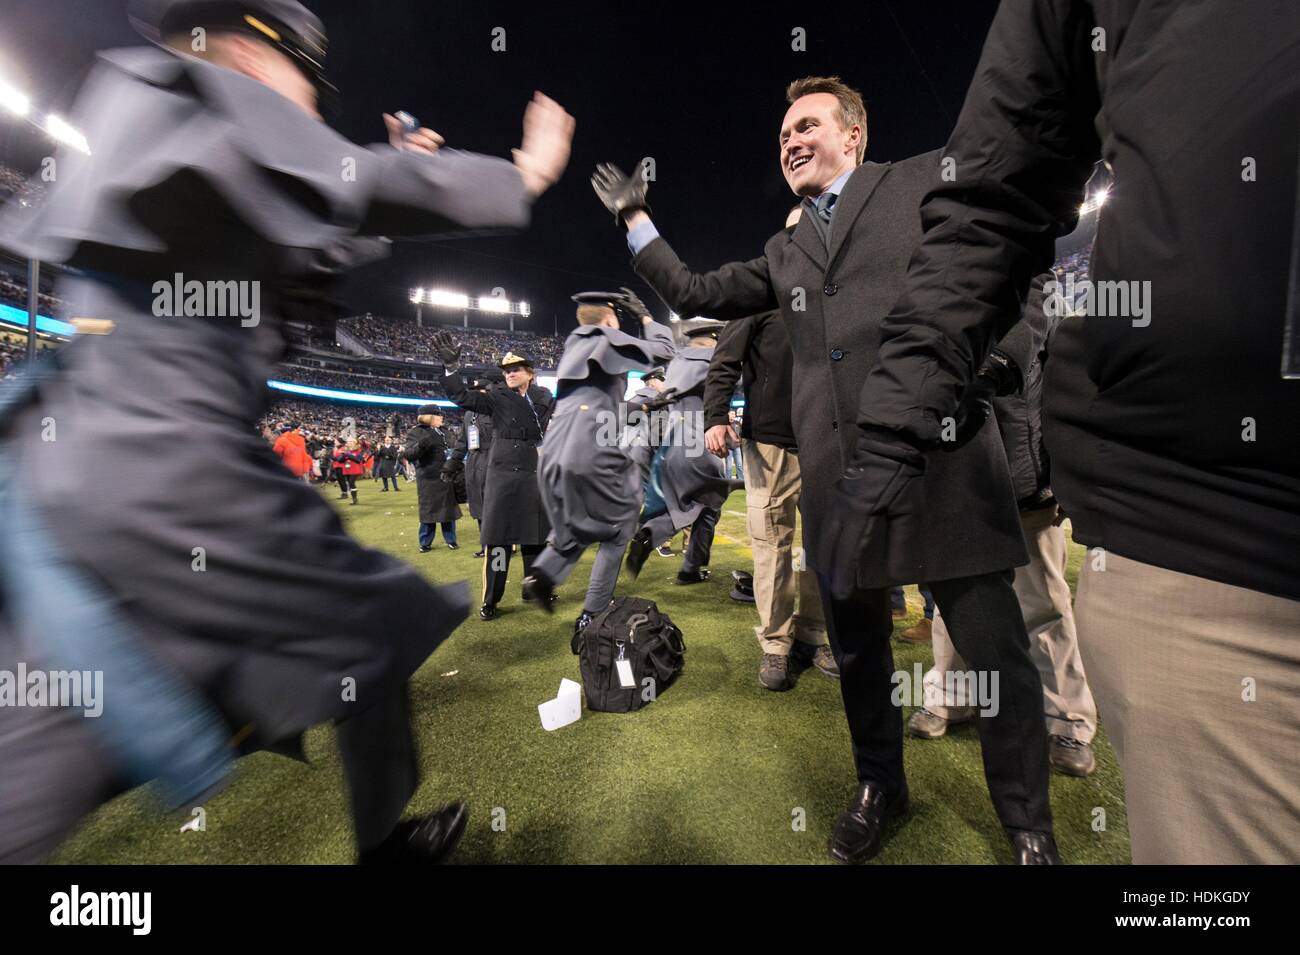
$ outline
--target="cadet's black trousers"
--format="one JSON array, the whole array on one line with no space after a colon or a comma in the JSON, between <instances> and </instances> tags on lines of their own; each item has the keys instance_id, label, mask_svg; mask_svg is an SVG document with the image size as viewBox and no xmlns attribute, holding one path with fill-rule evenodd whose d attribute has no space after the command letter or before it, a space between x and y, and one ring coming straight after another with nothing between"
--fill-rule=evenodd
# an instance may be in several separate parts
<instances>
[{"instance_id":1,"label":"cadet's black trousers","mask_svg":"<svg viewBox=\"0 0 1300 955\"><path fill-rule=\"evenodd\" d=\"M1029 655L1029 642L1018 600L1012 587L1013 570L929 583L953 642L969 668L986 675L985 687L997 690L990 706L976 718L987 784L997 815L1006 829L1053 831L1048 789L1049 769L1040 675ZM844 600L829 599L825 578L819 575L829 642L841 673L841 689L859 781L880 783L891 796L904 787L902 706L920 698L919 677L906 673L900 688L911 688L896 704L889 592L887 588L861 590Z\"/></svg>"},{"instance_id":2,"label":"cadet's black trousers","mask_svg":"<svg viewBox=\"0 0 1300 955\"><path fill-rule=\"evenodd\" d=\"M504 595L513 549L512 545L487 545L485 556L483 603L493 605L498 604ZM533 562L545 545L518 545L523 562L525 576L531 575Z\"/></svg>"},{"instance_id":3,"label":"cadet's black trousers","mask_svg":"<svg viewBox=\"0 0 1300 955\"><path fill-rule=\"evenodd\" d=\"M349 789L355 832L359 849L364 851L378 846L394 829L418 784L416 753L410 723L408 690L404 687L355 715L336 721L336 735Z\"/></svg>"}]
</instances>

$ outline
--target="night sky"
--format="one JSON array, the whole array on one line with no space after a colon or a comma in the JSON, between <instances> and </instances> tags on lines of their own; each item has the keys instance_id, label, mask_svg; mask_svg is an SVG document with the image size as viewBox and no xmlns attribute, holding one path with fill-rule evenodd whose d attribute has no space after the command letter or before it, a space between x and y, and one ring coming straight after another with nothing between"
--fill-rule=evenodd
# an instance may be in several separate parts
<instances>
[{"instance_id":1,"label":"night sky","mask_svg":"<svg viewBox=\"0 0 1300 955\"><path fill-rule=\"evenodd\" d=\"M573 326L572 292L630 284L663 316L667 311L632 274L623 235L595 197L587 180L596 162L613 160L629 172L644 155L655 158L658 177L649 190L656 223L686 261L698 270L757 255L794 201L778 168L777 135L788 81L808 74L837 74L862 91L868 108L868 161L899 160L943 145L955 121L997 3L993 0L873 0L856 3L775 5L695 3L606 5L390 0L306 0L324 20L331 39L329 73L343 93L343 109L334 126L362 144L385 139L380 113L404 108L446 137L447 145L505 157L519 143L522 111L534 88L556 98L578 120L573 155L565 176L536 206L532 228L526 234L449 242L399 243L391 260L355 273L344 293L356 310L410 317L409 288L436 285L476 295L500 285L511 299L531 302L536 332ZM0 74L29 93L37 110L66 108L97 49L140 42L125 20L126 0L0 0ZM31 137L0 121L0 160L30 163ZM791 30L807 30L807 52L791 51ZM490 49L495 27L506 29L506 53Z\"/></svg>"}]
</instances>

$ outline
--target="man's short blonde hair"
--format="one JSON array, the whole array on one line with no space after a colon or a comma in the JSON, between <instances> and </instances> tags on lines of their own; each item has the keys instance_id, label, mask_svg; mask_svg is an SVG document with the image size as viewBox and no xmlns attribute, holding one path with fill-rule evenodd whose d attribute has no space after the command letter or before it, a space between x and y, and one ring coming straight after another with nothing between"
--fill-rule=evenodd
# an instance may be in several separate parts
<instances>
[{"instance_id":1,"label":"man's short blonde hair","mask_svg":"<svg viewBox=\"0 0 1300 955\"><path fill-rule=\"evenodd\" d=\"M608 317L615 317L615 312L610 306L585 303L579 305L576 314L578 324L585 326L599 325Z\"/></svg>"},{"instance_id":2,"label":"man's short blonde hair","mask_svg":"<svg viewBox=\"0 0 1300 955\"><path fill-rule=\"evenodd\" d=\"M860 93L846 84L837 76L822 77L810 76L792 81L786 89L787 103L792 104L801 97L818 93L829 93L835 96L839 104L839 121L842 129L846 131L854 125L860 126L862 133L856 152L856 164L862 164L867 143L867 114L864 102Z\"/></svg>"}]
</instances>

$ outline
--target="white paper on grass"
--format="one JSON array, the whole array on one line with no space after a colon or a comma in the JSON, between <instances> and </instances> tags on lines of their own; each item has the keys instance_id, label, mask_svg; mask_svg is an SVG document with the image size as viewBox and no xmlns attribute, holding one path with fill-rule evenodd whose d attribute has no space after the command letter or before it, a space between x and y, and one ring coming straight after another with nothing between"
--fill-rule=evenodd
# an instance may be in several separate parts
<instances>
[{"instance_id":1,"label":"white paper on grass","mask_svg":"<svg viewBox=\"0 0 1300 955\"><path fill-rule=\"evenodd\" d=\"M577 721L581 716L581 708L582 688L580 684L565 678L561 682L556 698L539 704L538 709L543 728L549 732Z\"/></svg>"}]
</instances>

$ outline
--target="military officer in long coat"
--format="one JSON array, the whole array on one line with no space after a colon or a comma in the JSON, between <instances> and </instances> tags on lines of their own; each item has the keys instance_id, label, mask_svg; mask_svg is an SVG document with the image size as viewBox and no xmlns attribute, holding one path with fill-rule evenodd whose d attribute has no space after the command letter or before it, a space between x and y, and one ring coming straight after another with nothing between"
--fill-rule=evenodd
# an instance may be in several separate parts
<instances>
[{"instance_id":1,"label":"military officer in long coat","mask_svg":"<svg viewBox=\"0 0 1300 955\"><path fill-rule=\"evenodd\" d=\"M481 390L471 390L460 370L460 346L445 331L434 337L444 364L446 391L451 400L464 409L492 416L494 429L486 476L481 539L485 550L482 601L479 614L481 620L495 620L504 593L514 546L519 547L526 577L532 574L532 562L545 544L550 528L541 503L537 482L537 453L548 426L554 405L554 395L536 384L531 360L510 351L499 362L505 380Z\"/></svg>"},{"instance_id":2,"label":"military officer in long coat","mask_svg":"<svg viewBox=\"0 0 1300 955\"><path fill-rule=\"evenodd\" d=\"M450 550L458 550L456 522L462 514L455 498L454 484L442 479L442 472L448 453L447 438L443 429L444 419L441 408L435 404L427 404L419 407L417 423L405 437L402 456L415 467L420 522L419 531L419 548L421 552L430 552L437 530L441 526L444 540Z\"/></svg>"}]
</instances>

